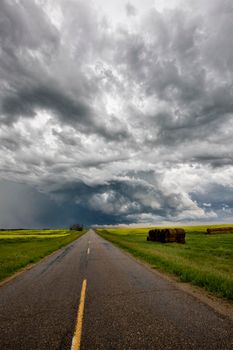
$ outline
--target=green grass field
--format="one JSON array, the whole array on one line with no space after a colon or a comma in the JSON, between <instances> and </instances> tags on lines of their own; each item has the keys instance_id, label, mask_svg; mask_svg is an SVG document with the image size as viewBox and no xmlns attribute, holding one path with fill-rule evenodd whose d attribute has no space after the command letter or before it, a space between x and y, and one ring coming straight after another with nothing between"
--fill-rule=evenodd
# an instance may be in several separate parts
<instances>
[{"instance_id":1,"label":"green grass field","mask_svg":"<svg viewBox=\"0 0 233 350\"><path fill-rule=\"evenodd\" d=\"M65 230L18 230L16 231L0 231L0 281L11 275L17 271L31 263L35 263L45 256L62 247L70 243L82 235L86 231L84 230L81 232Z\"/></svg>"},{"instance_id":2,"label":"green grass field","mask_svg":"<svg viewBox=\"0 0 233 350\"><path fill-rule=\"evenodd\" d=\"M154 268L178 276L182 282L189 282L204 288L214 294L228 299L233 300L233 233L225 233L209 235L205 234L207 227L220 227L220 225L211 225L207 226L183 226L187 232L186 237L186 244L169 243L165 244L156 242L150 242L146 241L148 228L114 229L98 229L97 232L104 238L110 241L133 255L137 258L150 264Z\"/></svg>"}]
</instances>

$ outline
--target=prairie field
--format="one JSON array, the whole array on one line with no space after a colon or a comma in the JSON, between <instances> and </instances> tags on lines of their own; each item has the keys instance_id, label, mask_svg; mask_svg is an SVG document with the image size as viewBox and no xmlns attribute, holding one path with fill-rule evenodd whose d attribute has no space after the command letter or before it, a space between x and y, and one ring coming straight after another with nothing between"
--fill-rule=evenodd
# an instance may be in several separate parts
<instances>
[{"instance_id":1,"label":"prairie field","mask_svg":"<svg viewBox=\"0 0 233 350\"><path fill-rule=\"evenodd\" d=\"M150 242L146 240L147 234L150 228L136 228L100 229L96 230L99 235L115 244L130 253L137 258L149 264L154 268L164 272L178 276L181 282L189 282L193 284L204 288L208 291L218 296L233 300L233 233L217 233L209 235L205 234L207 227L224 227L224 225L210 225L206 226L182 226L186 231L186 244ZM228 224L227 226L233 226Z\"/></svg>"},{"instance_id":2,"label":"prairie field","mask_svg":"<svg viewBox=\"0 0 233 350\"><path fill-rule=\"evenodd\" d=\"M62 247L70 243L82 235L85 231L80 232L67 230L12 230L0 231L0 281L4 279L19 270L30 264L38 261L45 256Z\"/></svg>"}]
</instances>

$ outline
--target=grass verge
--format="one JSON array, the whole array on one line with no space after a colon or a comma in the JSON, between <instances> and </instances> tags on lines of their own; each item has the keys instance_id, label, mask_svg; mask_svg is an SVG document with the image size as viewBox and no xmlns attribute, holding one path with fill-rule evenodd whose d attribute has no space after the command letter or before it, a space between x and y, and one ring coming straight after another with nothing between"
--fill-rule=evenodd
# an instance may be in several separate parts
<instances>
[{"instance_id":1,"label":"grass verge","mask_svg":"<svg viewBox=\"0 0 233 350\"><path fill-rule=\"evenodd\" d=\"M233 234L226 233L222 234L206 235L206 226L186 226L186 244L182 244L172 243L164 244L156 242L147 242L146 239L148 228L144 229L140 228L134 229L100 229L96 230L99 235L120 247L130 253L137 258L150 264L153 268L178 276L182 282L189 282L193 284L204 288L208 291L218 296L233 300Z\"/></svg>"},{"instance_id":2,"label":"grass verge","mask_svg":"<svg viewBox=\"0 0 233 350\"><path fill-rule=\"evenodd\" d=\"M0 282L17 271L25 267L29 264L34 263L46 256L77 239L87 231L84 230L81 232L76 231L62 230L22 230L18 231L0 231Z\"/></svg>"}]
</instances>

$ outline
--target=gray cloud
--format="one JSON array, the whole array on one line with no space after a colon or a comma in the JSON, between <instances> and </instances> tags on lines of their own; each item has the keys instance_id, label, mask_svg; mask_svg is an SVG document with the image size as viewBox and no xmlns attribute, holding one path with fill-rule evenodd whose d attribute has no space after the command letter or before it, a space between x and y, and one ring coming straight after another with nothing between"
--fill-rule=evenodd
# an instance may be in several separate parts
<instances>
[{"instance_id":1,"label":"gray cloud","mask_svg":"<svg viewBox=\"0 0 233 350\"><path fill-rule=\"evenodd\" d=\"M231 193L233 169L232 155L233 105L233 48L232 44L233 14L231 1L186 1L167 11L159 11L155 8L145 11L136 10L130 2L125 5L126 13L130 18L128 23L112 24L110 19L101 13L98 2L94 5L81 0L77 1L29 1L3 0L0 5L0 178L27 186L44 198L35 201L35 213L43 202L55 203L50 217L66 206L70 208L71 216L64 210L63 219L66 223L81 212L87 223L122 223L155 221L218 220L231 218L232 201L221 202L221 193ZM39 224L37 213L29 224ZM27 197L28 189L21 194L31 203L31 198ZM5 211L3 201L0 208Z\"/></svg>"},{"instance_id":2,"label":"gray cloud","mask_svg":"<svg viewBox=\"0 0 233 350\"><path fill-rule=\"evenodd\" d=\"M19 91L17 96L6 96L4 100L3 99L2 113L8 116L25 117L31 117L35 116L35 108L44 108L53 111L57 116L58 114L61 118L65 118L68 123L70 119L79 121L83 124L89 123L87 119L91 117L91 109L82 102L76 101L60 91L56 91L55 87L51 89L45 86L41 86L33 90Z\"/></svg>"},{"instance_id":3,"label":"gray cloud","mask_svg":"<svg viewBox=\"0 0 233 350\"><path fill-rule=\"evenodd\" d=\"M135 16L137 14L137 10L136 9L131 3L127 2L126 7L126 12L127 16Z\"/></svg>"}]
</instances>

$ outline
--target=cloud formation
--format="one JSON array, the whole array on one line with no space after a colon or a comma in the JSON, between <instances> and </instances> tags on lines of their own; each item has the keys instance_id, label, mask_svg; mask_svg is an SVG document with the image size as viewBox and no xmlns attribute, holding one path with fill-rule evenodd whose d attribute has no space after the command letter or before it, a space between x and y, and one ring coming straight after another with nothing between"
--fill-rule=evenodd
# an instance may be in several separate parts
<instances>
[{"instance_id":1,"label":"cloud formation","mask_svg":"<svg viewBox=\"0 0 233 350\"><path fill-rule=\"evenodd\" d=\"M84 218L85 224L144 223L170 221L215 221L232 219L233 202L225 195L232 192L233 184L233 145L231 140L233 128L233 47L232 43L233 19L233 6L231 1L178 1L173 9L137 8L127 1L121 11L127 11L127 24L115 18L114 24L101 10L99 2L42 0L32 1L3 0L0 5L0 176L7 189L10 181L19 186L25 186L24 195L28 201L26 193L41 193L35 201L36 220L30 222L31 226L40 225L39 217L43 216L42 202L50 203L51 225L58 225L54 213L62 213L63 222ZM4 213L4 201L2 196L0 203ZM68 215L66 207L71 208L72 215ZM13 215L14 210L9 210L9 215Z\"/></svg>"}]
</instances>

